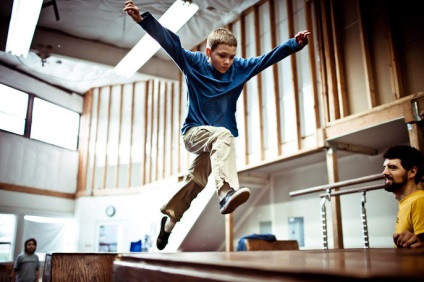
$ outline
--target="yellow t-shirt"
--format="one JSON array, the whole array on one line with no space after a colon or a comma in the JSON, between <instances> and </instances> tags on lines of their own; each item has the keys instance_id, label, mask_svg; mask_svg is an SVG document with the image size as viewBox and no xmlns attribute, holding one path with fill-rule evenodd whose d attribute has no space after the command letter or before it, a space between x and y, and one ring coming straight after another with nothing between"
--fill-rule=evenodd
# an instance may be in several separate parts
<instances>
[{"instance_id":1,"label":"yellow t-shirt","mask_svg":"<svg viewBox=\"0 0 424 282\"><path fill-rule=\"evenodd\" d=\"M403 199L399 203L399 208L396 223L396 233L399 233L403 231L407 230L417 235L418 234L424 233L424 190L419 190L409 195Z\"/></svg>"}]
</instances>

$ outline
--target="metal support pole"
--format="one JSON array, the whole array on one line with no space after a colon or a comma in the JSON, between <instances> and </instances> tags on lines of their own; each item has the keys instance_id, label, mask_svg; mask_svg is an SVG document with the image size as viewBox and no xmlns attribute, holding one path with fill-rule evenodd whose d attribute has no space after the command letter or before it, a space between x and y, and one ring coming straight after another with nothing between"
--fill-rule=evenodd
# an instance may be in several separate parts
<instances>
[{"instance_id":1,"label":"metal support pole","mask_svg":"<svg viewBox=\"0 0 424 282\"><path fill-rule=\"evenodd\" d=\"M362 220L363 236L364 244L364 248L369 248L369 240L368 231L367 218L365 205L366 201L366 191L363 191L362 196L361 206L362 206L361 210Z\"/></svg>"},{"instance_id":2,"label":"metal support pole","mask_svg":"<svg viewBox=\"0 0 424 282\"><path fill-rule=\"evenodd\" d=\"M328 245L327 226L327 222L326 203L328 201L330 201L330 196L331 190L329 189L325 190L327 191L326 194L321 201L321 207L322 225L323 243L323 249L328 249Z\"/></svg>"}]
</instances>

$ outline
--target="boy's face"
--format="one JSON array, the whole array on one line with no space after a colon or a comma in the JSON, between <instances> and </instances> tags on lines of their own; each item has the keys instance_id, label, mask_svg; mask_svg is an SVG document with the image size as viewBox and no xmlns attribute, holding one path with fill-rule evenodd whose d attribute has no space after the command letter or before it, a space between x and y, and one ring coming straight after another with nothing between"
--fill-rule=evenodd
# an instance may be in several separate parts
<instances>
[{"instance_id":1,"label":"boy's face","mask_svg":"<svg viewBox=\"0 0 424 282\"><path fill-rule=\"evenodd\" d=\"M219 72L223 74L224 73L230 68L233 63L235 55L236 55L236 48L235 46L231 46L224 44L220 44L212 51L210 48L206 48L206 54L209 58L209 61L215 69Z\"/></svg>"}]
</instances>

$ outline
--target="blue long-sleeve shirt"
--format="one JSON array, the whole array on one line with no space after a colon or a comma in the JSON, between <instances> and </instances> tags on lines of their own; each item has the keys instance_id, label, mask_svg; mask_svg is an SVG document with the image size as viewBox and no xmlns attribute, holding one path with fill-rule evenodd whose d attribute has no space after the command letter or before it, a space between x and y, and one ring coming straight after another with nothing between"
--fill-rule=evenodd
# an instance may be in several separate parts
<instances>
[{"instance_id":1,"label":"blue long-sleeve shirt","mask_svg":"<svg viewBox=\"0 0 424 282\"><path fill-rule=\"evenodd\" d=\"M236 120L236 104L239 97L246 82L263 70L286 57L304 48L293 38L262 56L247 59L235 57L232 66L223 74L219 72L209 63L206 55L200 52L192 52L184 49L181 45L179 36L162 26L148 11L141 15L143 19L139 24L148 34L154 38L169 55L177 65L184 75L187 86L187 113L185 121L181 129L182 134L192 127L206 125L221 127L225 127L232 133L234 137L238 137L238 132Z\"/></svg>"}]
</instances>

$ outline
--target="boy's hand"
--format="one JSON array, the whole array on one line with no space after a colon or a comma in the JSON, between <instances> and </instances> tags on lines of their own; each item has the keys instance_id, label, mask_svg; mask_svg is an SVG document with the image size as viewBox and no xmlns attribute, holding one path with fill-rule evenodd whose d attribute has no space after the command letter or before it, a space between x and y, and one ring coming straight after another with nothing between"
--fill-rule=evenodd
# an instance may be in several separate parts
<instances>
[{"instance_id":1,"label":"boy's hand","mask_svg":"<svg viewBox=\"0 0 424 282\"><path fill-rule=\"evenodd\" d=\"M298 44L302 46L306 45L308 42L308 37L310 34L310 32L306 30L305 31L301 31L296 34L294 38L295 38Z\"/></svg>"},{"instance_id":2,"label":"boy's hand","mask_svg":"<svg viewBox=\"0 0 424 282\"><path fill-rule=\"evenodd\" d=\"M132 1L126 1L125 4L124 11L128 13L127 14L131 16L134 21L138 23L142 21L142 17L141 17L139 8L137 6L136 7Z\"/></svg>"}]
</instances>

